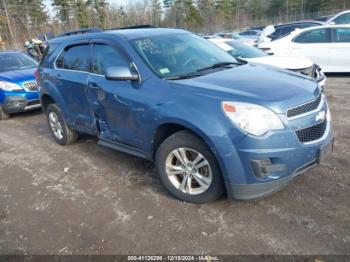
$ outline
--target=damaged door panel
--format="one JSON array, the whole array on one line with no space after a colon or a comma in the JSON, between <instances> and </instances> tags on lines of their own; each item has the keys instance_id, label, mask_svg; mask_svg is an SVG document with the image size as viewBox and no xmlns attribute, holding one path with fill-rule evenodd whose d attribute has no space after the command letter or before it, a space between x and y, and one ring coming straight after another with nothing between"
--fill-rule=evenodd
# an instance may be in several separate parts
<instances>
[{"instance_id":1,"label":"damaged door panel","mask_svg":"<svg viewBox=\"0 0 350 262\"><path fill-rule=\"evenodd\" d=\"M93 113L90 108L90 104L86 94L87 94L87 83L90 67L90 45L85 40L71 45L64 49L56 61L57 76L57 85L67 106L68 122L69 120L71 126L75 129L85 133L95 134L95 125Z\"/></svg>"},{"instance_id":2,"label":"damaged door panel","mask_svg":"<svg viewBox=\"0 0 350 262\"><path fill-rule=\"evenodd\" d=\"M126 81L108 80L105 76L107 68L114 67L130 67L131 63L122 51L104 42L93 42L92 57L92 72L88 77L88 96L93 109L99 131L99 135L101 139L117 143L121 141L126 145L137 148L142 148L142 141L139 136L139 132L135 132L138 128L138 119L144 110L142 104L135 102L140 94L140 83L135 81Z\"/></svg>"}]
</instances>

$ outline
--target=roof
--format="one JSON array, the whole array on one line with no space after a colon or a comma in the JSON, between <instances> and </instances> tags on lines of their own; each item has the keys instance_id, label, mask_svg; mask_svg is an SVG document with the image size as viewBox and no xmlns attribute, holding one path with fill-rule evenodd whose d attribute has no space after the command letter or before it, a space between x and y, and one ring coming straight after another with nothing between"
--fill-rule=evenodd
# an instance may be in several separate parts
<instances>
[{"instance_id":1,"label":"roof","mask_svg":"<svg viewBox=\"0 0 350 262\"><path fill-rule=\"evenodd\" d=\"M306 23L313 23L321 25L325 24L324 22L312 20L301 20L303 21L299 21L287 23L274 25L275 29L276 28L282 27L295 24Z\"/></svg>"},{"instance_id":2,"label":"roof","mask_svg":"<svg viewBox=\"0 0 350 262\"><path fill-rule=\"evenodd\" d=\"M302 31L306 31L311 29L328 28L350 28L350 24L337 24L339 25L333 24L335 25L329 24L323 24L325 25L316 26L300 29L298 30Z\"/></svg>"},{"instance_id":3,"label":"roof","mask_svg":"<svg viewBox=\"0 0 350 262\"><path fill-rule=\"evenodd\" d=\"M92 27L94 28L85 28L73 30L64 32L58 35L57 37L69 36L70 35L75 35L87 33L102 32L103 30L97 27Z\"/></svg>"},{"instance_id":4,"label":"roof","mask_svg":"<svg viewBox=\"0 0 350 262\"><path fill-rule=\"evenodd\" d=\"M132 29L116 30L106 31L104 32L121 35L122 36L129 40L131 40L144 37L149 37L163 35L167 34L184 33L189 32L181 29L161 28L146 28L144 29Z\"/></svg>"},{"instance_id":5,"label":"roof","mask_svg":"<svg viewBox=\"0 0 350 262\"><path fill-rule=\"evenodd\" d=\"M112 34L118 35L127 39L127 40L131 40L144 37L149 37L167 34L184 33L189 32L184 30L179 29L161 28L139 28L135 29L127 29L107 30L95 33L84 34L64 36L63 37L55 38L51 40L49 40L49 43L60 43L70 39L70 41L75 40L86 39L87 37L91 38L95 37L97 38L102 36L100 35L109 36Z\"/></svg>"},{"instance_id":6,"label":"roof","mask_svg":"<svg viewBox=\"0 0 350 262\"><path fill-rule=\"evenodd\" d=\"M288 35L289 37L293 37L298 34L302 32L304 32L315 29L330 28L350 28L350 27L349 23L348 25L342 24L344 25L338 24L340 25L336 25L324 24L326 25L315 26L301 29L297 29L290 33L292 34Z\"/></svg>"}]
</instances>

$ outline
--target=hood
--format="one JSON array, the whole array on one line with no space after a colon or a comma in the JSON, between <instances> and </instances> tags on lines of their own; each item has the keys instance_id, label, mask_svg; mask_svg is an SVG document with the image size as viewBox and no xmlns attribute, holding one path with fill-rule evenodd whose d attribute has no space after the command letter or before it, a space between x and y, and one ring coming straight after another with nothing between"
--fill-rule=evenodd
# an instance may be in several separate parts
<instances>
[{"instance_id":1,"label":"hood","mask_svg":"<svg viewBox=\"0 0 350 262\"><path fill-rule=\"evenodd\" d=\"M239 41L245 44L250 46L254 46L257 40L255 39L246 38L242 38L240 39L239 40Z\"/></svg>"},{"instance_id":2,"label":"hood","mask_svg":"<svg viewBox=\"0 0 350 262\"><path fill-rule=\"evenodd\" d=\"M27 81L35 80L34 71L35 73L36 67L32 67L34 68L29 68L25 69L8 71L2 72L0 74L0 81L6 81L16 83L21 83Z\"/></svg>"},{"instance_id":3,"label":"hood","mask_svg":"<svg viewBox=\"0 0 350 262\"><path fill-rule=\"evenodd\" d=\"M174 87L192 87L196 95L212 96L222 100L238 101L263 105L269 107L277 113L284 113L290 108L314 99L321 93L315 82L306 77L294 72L272 67L250 64L246 64L234 68L220 71L194 78L182 80L173 80Z\"/></svg>"},{"instance_id":4,"label":"hood","mask_svg":"<svg viewBox=\"0 0 350 262\"><path fill-rule=\"evenodd\" d=\"M304 69L313 66L313 62L309 59L304 57L288 56L276 56L272 55L274 56L269 56L253 58L246 58L244 59L245 61L257 63L262 64L269 65L281 68L292 70Z\"/></svg>"}]
</instances>

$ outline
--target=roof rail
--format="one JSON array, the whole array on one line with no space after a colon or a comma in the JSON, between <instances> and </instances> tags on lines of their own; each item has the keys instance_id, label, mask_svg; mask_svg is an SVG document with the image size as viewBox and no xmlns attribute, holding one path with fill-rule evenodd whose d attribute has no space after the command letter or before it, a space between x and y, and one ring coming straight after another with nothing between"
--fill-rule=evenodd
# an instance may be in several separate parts
<instances>
[{"instance_id":1,"label":"roof rail","mask_svg":"<svg viewBox=\"0 0 350 262\"><path fill-rule=\"evenodd\" d=\"M158 28L157 26L149 24L145 24L147 25L138 25L125 27L115 28L109 28L104 30L118 30L133 29L138 29L153 28Z\"/></svg>"},{"instance_id":2,"label":"roof rail","mask_svg":"<svg viewBox=\"0 0 350 262\"><path fill-rule=\"evenodd\" d=\"M66 36L82 34L91 33L101 32L104 31L100 28L96 27L92 28L85 28L73 30L64 32L58 35L57 37L62 37Z\"/></svg>"},{"instance_id":3,"label":"roof rail","mask_svg":"<svg viewBox=\"0 0 350 262\"><path fill-rule=\"evenodd\" d=\"M94 27L92 28L85 28L68 31L62 33L58 35L57 36L56 38L67 36L83 34L94 33L105 31L98 27ZM110 28L104 30L117 30L133 29L152 28L157 28L157 26L156 26L148 24L144 25L138 25L126 27L116 28Z\"/></svg>"}]
</instances>

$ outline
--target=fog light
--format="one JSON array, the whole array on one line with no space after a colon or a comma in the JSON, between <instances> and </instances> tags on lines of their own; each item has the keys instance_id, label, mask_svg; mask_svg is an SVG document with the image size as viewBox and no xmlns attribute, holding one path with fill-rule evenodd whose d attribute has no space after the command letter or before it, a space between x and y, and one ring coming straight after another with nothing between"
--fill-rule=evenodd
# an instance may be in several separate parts
<instances>
[{"instance_id":1,"label":"fog light","mask_svg":"<svg viewBox=\"0 0 350 262\"><path fill-rule=\"evenodd\" d=\"M13 101L9 102L9 107L11 107L16 108L25 106L25 102L19 101Z\"/></svg>"},{"instance_id":2,"label":"fog light","mask_svg":"<svg viewBox=\"0 0 350 262\"><path fill-rule=\"evenodd\" d=\"M269 159L251 160L253 170L256 177L260 177L260 178L268 176L272 173L285 171L286 169L286 165L284 164L272 164L271 159L267 158Z\"/></svg>"}]
</instances>

